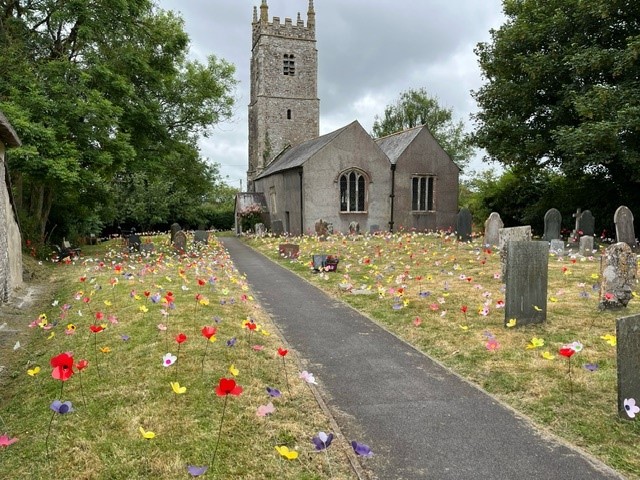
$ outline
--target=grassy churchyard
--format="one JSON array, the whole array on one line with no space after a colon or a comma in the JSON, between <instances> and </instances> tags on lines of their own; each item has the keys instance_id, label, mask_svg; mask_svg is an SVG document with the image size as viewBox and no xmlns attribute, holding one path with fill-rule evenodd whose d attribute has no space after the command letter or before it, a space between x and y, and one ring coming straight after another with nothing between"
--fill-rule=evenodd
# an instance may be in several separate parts
<instances>
[{"instance_id":1,"label":"grassy churchyard","mask_svg":"<svg viewBox=\"0 0 640 480\"><path fill-rule=\"evenodd\" d=\"M640 443L640 421L618 419L615 318L640 312L640 300L635 296L625 310L599 311L600 251L587 258L578 256L550 257L546 324L519 327L515 318L505 327L504 292L499 255L495 248L485 249L480 242L458 243L453 236L407 233L390 235L357 237L331 236L323 243L312 237L284 239L268 237L248 239L250 245L329 293L353 306L387 329L532 419L538 426L589 452L629 478L640 478L640 459L637 448ZM340 260L337 272L312 273L311 262L313 254L337 255ZM297 260L284 258L279 254L279 245L286 242L299 245L300 254ZM570 359L558 353L562 346L579 341L582 347Z\"/></svg>"},{"instance_id":2,"label":"grassy churchyard","mask_svg":"<svg viewBox=\"0 0 640 480\"><path fill-rule=\"evenodd\" d=\"M0 476L4 479L177 479L203 475L207 478L292 479L356 478L349 464L354 455L349 440L337 436L331 444L318 432L334 433L332 422L317 401L312 371L303 376L304 366L293 351L288 351L277 329L254 300L250 290L216 240L192 255L177 256L169 249L168 236L153 238L156 250L145 257L123 253L123 246L111 242L85 249L81 258L71 263L43 264L41 273L49 287L40 306L25 313L18 342L3 345L0 408Z\"/></svg>"}]
</instances>

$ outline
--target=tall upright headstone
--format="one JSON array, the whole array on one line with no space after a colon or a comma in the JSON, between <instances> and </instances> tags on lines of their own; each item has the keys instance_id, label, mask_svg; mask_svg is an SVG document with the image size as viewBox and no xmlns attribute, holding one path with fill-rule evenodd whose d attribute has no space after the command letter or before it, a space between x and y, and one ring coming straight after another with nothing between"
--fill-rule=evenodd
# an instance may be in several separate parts
<instances>
[{"instance_id":1,"label":"tall upright headstone","mask_svg":"<svg viewBox=\"0 0 640 480\"><path fill-rule=\"evenodd\" d=\"M543 240L550 242L552 240L561 238L561 229L562 217L560 211L554 208L550 208L546 213L544 217L544 229Z\"/></svg>"},{"instance_id":2,"label":"tall upright headstone","mask_svg":"<svg viewBox=\"0 0 640 480\"><path fill-rule=\"evenodd\" d=\"M582 232L582 235L594 236L595 232L595 219L593 215L590 210L586 210L579 216L579 225L578 230Z\"/></svg>"},{"instance_id":3,"label":"tall upright headstone","mask_svg":"<svg viewBox=\"0 0 640 480\"><path fill-rule=\"evenodd\" d=\"M622 242L620 242L608 247L601 259L601 284L599 309L613 309L626 307L632 296L632 292L636 285L637 267L637 259L630 246Z\"/></svg>"},{"instance_id":4,"label":"tall upright headstone","mask_svg":"<svg viewBox=\"0 0 640 480\"><path fill-rule=\"evenodd\" d=\"M177 223L173 223L170 227L170 243L173 244L174 242L175 235L177 232L182 230L180 225Z\"/></svg>"},{"instance_id":5,"label":"tall upright headstone","mask_svg":"<svg viewBox=\"0 0 640 480\"><path fill-rule=\"evenodd\" d=\"M630 209L625 206L619 206L614 215L614 221L616 229L616 236L617 242L623 242L634 248L637 244L634 226L634 218Z\"/></svg>"},{"instance_id":6,"label":"tall upright headstone","mask_svg":"<svg viewBox=\"0 0 640 480\"><path fill-rule=\"evenodd\" d=\"M499 243L499 233L500 229L504 228L504 224L498 212L492 212L489 216L485 222L484 243L486 245L490 245L497 246Z\"/></svg>"},{"instance_id":7,"label":"tall upright headstone","mask_svg":"<svg viewBox=\"0 0 640 480\"><path fill-rule=\"evenodd\" d=\"M628 420L640 420L640 414L635 407L640 406L640 364L640 315L636 314L631 316L618 318L616 322L618 398L618 413L621 418Z\"/></svg>"},{"instance_id":8,"label":"tall upright headstone","mask_svg":"<svg viewBox=\"0 0 640 480\"><path fill-rule=\"evenodd\" d=\"M501 263L502 273L503 277L506 273L506 266L508 261L507 256L507 244L511 241L531 241L532 237L531 226L523 226L519 227L503 228L499 230L499 240L498 244Z\"/></svg>"},{"instance_id":9,"label":"tall upright headstone","mask_svg":"<svg viewBox=\"0 0 640 480\"><path fill-rule=\"evenodd\" d=\"M178 252L183 253L186 249L187 242L187 238L185 232L181 230L174 235L173 244L174 247Z\"/></svg>"},{"instance_id":10,"label":"tall upright headstone","mask_svg":"<svg viewBox=\"0 0 640 480\"><path fill-rule=\"evenodd\" d=\"M508 258L505 279L506 284L505 301L505 326L510 319L515 318L518 326L541 323L546 322L549 248L547 241L508 241L506 248Z\"/></svg>"},{"instance_id":11,"label":"tall upright headstone","mask_svg":"<svg viewBox=\"0 0 640 480\"><path fill-rule=\"evenodd\" d=\"M470 211L466 208L462 208L457 214L456 223L456 231L458 240L463 242L467 242L471 240L472 228L472 216Z\"/></svg>"}]
</instances>

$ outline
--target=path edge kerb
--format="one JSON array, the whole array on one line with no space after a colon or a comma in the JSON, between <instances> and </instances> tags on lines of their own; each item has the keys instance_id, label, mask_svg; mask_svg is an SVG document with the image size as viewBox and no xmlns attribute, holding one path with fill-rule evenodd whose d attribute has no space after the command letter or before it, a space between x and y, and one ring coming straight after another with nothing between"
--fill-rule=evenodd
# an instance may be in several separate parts
<instances>
[{"instance_id":1,"label":"path edge kerb","mask_svg":"<svg viewBox=\"0 0 640 480\"><path fill-rule=\"evenodd\" d=\"M317 289L330 300L337 301L366 318L372 323L420 355L426 358L439 366L468 385L488 396L496 403L510 412L543 438L561 445L571 450L584 458L597 470L617 477L621 480L627 480L623 475L590 453L560 437L543 426L535 423L532 419L489 392L485 391L478 385L472 382L438 360L430 356L388 329L388 328L364 312L358 310L338 297L332 297L326 292L295 271L286 268L262 252L249 245L242 239L237 238L243 245L262 256L278 267L296 276L311 286ZM329 413L332 424L338 425L333 415ZM324 399L320 399L324 405L319 405L330 412L329 407L324 403ZM282 333L278 327L279 332Z\"/></svg>"}]
</instances>

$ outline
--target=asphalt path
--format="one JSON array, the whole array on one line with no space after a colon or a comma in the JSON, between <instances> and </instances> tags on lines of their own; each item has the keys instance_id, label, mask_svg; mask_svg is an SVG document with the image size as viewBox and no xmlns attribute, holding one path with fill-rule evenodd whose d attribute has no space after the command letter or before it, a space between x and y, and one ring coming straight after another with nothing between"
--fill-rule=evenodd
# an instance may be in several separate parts
<instances>
[{"instance_id":1,"label":"asphalt path","mask_svg":"<svg viewBox=\"0 0 640 480\"><path fill-rule=\"evenodd\" d=\"M389 480L429 479L440 480L492 479L499 480L591 480L624 478L597 460L534 427L529 421L481 390L399 339L371 320L250 248L237 238L221 238L237 269L245 275L257 299L282 332L287 343L295 349L319 382L321 395L347 440L356 440L370 446L375 456L361 460L371 478Z\"/></svg>"}]
</instances>

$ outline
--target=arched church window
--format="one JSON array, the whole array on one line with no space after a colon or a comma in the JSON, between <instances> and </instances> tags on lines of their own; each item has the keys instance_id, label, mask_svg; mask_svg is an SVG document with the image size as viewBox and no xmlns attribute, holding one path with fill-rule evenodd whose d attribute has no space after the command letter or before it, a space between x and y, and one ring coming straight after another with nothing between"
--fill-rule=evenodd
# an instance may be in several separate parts
<instances>
[{"instance_id":1,"label":"arched church window","mask_svg":"<svg viewBox=\"0 0 640 480\"><path fill-rule=\"evenodd\" d=\"M356 170L351 170L341 174L339 179L340 195L340 212L366 212L367 184L367 178L363 172Z\"/></svg>"},{"instance_id":2,"label":"arched church window","mask_svg":"<svg viewBox=\"0 0 640 480\"><path fill-rule=\"evenodd\" d=\"M284 54L283 59L283 74L289 76L294 76L295 72L295 58L293 54Z\"/></svg>"}]
</instances>

